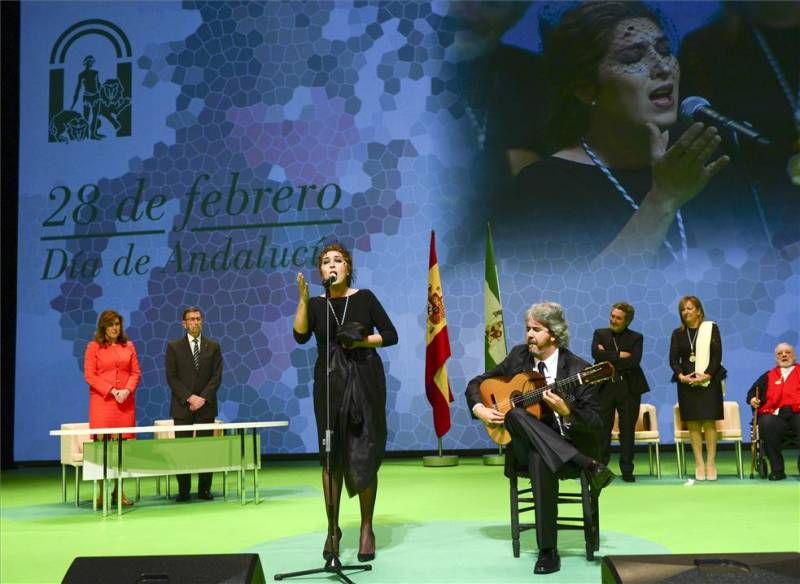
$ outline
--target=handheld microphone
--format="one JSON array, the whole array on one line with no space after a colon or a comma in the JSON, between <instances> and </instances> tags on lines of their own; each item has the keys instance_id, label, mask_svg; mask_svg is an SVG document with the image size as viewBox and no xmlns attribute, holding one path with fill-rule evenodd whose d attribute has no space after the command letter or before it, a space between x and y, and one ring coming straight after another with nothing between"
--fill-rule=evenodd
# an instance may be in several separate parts
<instances>
[{"instance_id":1,"label":"handheld microphone","mask_svg":"<svg viewBox=\"0 0 800 584\"><path fill-rule=\"evenodd\" d=\"M681 119L687 122L698 121L718 127L727 129L735 133L740 137L745 139L759 146L770 146L770 141L765 138L757 131L748 124L744 123L738 122L712 109L709 101L701 97L695 96L690 96L683 100L680 107L680 115Z\"/></svg>"},{"instance_id":2,"label":"handheld microphone","mask_svg":"<svg viewBox=\"0 0 800 584\"><path fill-rule=\"evenodd\" d=\"M332 272L330 276L325 280L323 282L323 286L327 288L328 287L330 286L336 281L337 275L335 272Z\"/></svg>"}]
</instances>

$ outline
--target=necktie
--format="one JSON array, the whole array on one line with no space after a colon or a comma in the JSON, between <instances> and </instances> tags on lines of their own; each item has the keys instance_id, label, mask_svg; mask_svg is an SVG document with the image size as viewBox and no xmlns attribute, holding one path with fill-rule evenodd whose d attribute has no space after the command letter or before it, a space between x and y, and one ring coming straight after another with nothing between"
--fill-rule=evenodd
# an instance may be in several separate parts
<instances>
[{"instance_id":1,"label":"necktie","mask_svg":"<svg viewBox=\"0 0 800 584\"><path fill-rule=\"evenodd\" d=\"M192 355L194 367L197 370L199 367L199 341L196 337L195 339L193 339L194 346Z\"/></svg>"},{"instance_id":2,"label":"necktie","mask_svg":"<svg viewBox=\"0 0 800 584\"><path fill-rule=\"evenodd\" d=\"M562 424L561 417L557 412L553 411L553 415L555 422L555 427L562 436L566 435ZM546 380L547 378L546 371L548 370L544 361L540 361L537 365L537 367L540 373Z\"/></svg>"}]
</instances>

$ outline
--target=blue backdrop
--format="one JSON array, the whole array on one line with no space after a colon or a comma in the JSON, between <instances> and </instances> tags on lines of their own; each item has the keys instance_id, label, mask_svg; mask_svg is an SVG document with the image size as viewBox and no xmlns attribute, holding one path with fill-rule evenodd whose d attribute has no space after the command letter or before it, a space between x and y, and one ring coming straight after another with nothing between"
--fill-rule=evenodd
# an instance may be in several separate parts
<instances>
[{"instance_id":1,"label":"blue backdrop","mask_svg":"<svg viewBox=\"0 0 800 584\"><path fill-rule=\"evenodd\" d=\"M317 282L313 261L323 242L336 239L353 249L357 286L375 291L398 328L400 344L382 351L388 377L389 451L431 449L436 443L423 381L428 239L435 228L453 356L448 365L454 396L452 429L443 440L447 449L489 448L492 444L467 410L462 395L467 380L483 370L483 253L486 211L495 195L476 174L493 139L486 137L488 119L475 114L468 66L494 47L469 37L457 8L442 2L199 2L22 2L18 313L14 455L17 460L57 459L57 441L46 434L61 423L87 420L88 389L82 374L83 353L103 308L118 309L139 352L143 375L136 397L139 425L168 416L169 394L162 361L167 340L181 336L180 311L192 303L206 310L206 333L222 343L225 362L219 416L229 421L289 419L289 429L267 432L264 448L268 452L303 453L317 449L311 395L315 347L296 345L290 331L296 300L295 273L300 270ZM496 249L509 341L523 340L522 312L532 303L548 298L564 304L572 331L572 350L588 358L592 329L606 325L609 304L625 298L638 308L633 328L645 333L645 368L666 440L671 437L671 409L676 397L667 362L670 331L678 325L677 300L684 294L697 294L722 331L729 398L741 401L751 382L773 363L772 350L779 339L796 343L800 319L797 242L779 249L738 236L760 227L756 217L742 215L742 223L690 242L688 259L649 266L627 259L598 266L577 255L548 252L546 238L526 232L498 234ZM513 20L503 35L503 45L534 53L540 49L537 25L540 14L549 19L562 8L536 4ZM661 5L675 43L716 15L716 2ZM522 118L535 115L536 83L533 94L513 98Z\"/></svg>"}]
</instances>

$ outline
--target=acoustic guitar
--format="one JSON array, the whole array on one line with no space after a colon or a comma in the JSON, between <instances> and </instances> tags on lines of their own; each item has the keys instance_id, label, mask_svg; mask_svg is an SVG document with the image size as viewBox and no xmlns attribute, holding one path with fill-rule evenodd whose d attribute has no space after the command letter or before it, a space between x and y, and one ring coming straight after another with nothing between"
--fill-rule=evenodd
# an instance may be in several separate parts
<instances>
[{"instance_id":1,"label":"acoustic guitar","mask_svg":"<svg viewBox=\"0 0 800 584\"><path fill-rule=\"evenodd\" d=\"M573 398L572 393L576 388L586 384L598 383L614 377L614 366L609 362L602 362L586 368L579 373L562 380L558 380L548 386L545 379L538 371L528 371L516 374L512 377L500 377L485 379L479 387L483 404L504 414L516 407L522 407L537 418L541 418L541 406L542 396L545 391L552 390L569 404ZM503 424L485 424L487 432L492 440L498 444L507 444L512 439Z\"/></svg>"}]
</instances>

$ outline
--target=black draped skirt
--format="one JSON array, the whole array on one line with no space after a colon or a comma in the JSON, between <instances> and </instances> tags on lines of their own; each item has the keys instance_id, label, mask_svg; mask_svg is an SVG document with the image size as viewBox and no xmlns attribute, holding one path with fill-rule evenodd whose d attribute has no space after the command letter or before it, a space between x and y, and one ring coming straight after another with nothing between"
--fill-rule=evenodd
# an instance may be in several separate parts
<instances>
[{"instance_id":1,"label":"black draped skirt","mask_svg":"<svg viewBox=\"0 0 800 584\"><path fill-rule=\"evenodd\" d=\"M330 345L331 374L328 381L330 392L330 416L328 416L324 352L317 360L315 367L314 404L321 465L326 465L326 450L323 441L329 419L332 432L331 464L334 476L342 476L350 498L360 492L374 481L384 456L387 437L386 412L386 381L382 361L374 349L343 349L337 345Z\"/></svg>"}]
</instances>

